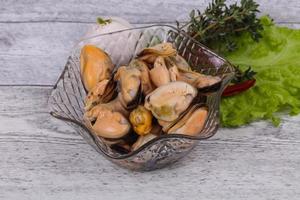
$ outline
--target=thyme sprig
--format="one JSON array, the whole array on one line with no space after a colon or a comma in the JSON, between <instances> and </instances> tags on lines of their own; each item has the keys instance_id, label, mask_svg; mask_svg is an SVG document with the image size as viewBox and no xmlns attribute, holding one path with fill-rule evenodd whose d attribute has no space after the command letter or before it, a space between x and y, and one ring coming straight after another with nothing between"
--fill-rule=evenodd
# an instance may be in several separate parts
<instances>
[{"instance_id":1,"label":"thyme sprig","mask_svg":"<svg viewBox=\"0 0 300 200\"><path fill-rule=\"evenodd\" d=\"M235 39L245 33L249 33L252 39L257 42L262 37L261 32L264 28L257 17L259 5L252 0L241 0L240 4L236 3L229 5L226 4L226 0L212 0L208 7L202 12L199 10L192 10L189 15L190 19L187 23L181 26L177 21L178 28L185 31L196 40L212 49L221 55L234 50L238 49ZM247 72L242 72L237 66L236 68L239 76L238 80L244 80L248 78L252 78L255 73L249 67ZM244 77L240 77L242 73L246 75ZM247 75L251 74L251 76Z\"/></svg>"},{"instance_id":2,"label":"thyme sprig","mask_svg":"<svg viewBox=\"0 0 300 200\"><path fill-rule=\"evenodd\" d=\"M256 74L257 73L253 71L250 66L244 71L243 71L238 67L240 66L235 66L236 72L235 76L232 81L233 84L235 84L243 82L247 80L249 80L253 79Z\"/></svg>"}]
</instances>

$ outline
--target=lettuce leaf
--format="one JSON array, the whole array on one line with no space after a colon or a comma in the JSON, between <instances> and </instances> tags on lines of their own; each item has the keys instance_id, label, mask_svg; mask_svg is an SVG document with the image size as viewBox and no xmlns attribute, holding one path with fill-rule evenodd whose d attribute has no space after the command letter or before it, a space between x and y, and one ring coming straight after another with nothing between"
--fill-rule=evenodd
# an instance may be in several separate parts
<instances>
[{"instance_id":1,"label":"lettuce leaf","mask_svg":"<svg viewBox=\"0 0 300 200\"><path fill-rule=\"evenodd\" d=\"M300 30L296 30L285 27L280 27L273 24L270 18L265 16L260 19L264 26L263 37L259 42L254 42L249 35L245 34L236 39L238 47L236 51L224 54L226 58L235 65L238 65L242 68L246 68L250 65L254 71L259 72L256 76L257 81L255 86L249 90L236 96L223 98L221 104L221 122L224 127L237 127L257 120L266 119L270 120L277 127L280 123L280 118L277 114L283 111L287 111L292 115L300 114Z\"/></svg>"}]
</instances>

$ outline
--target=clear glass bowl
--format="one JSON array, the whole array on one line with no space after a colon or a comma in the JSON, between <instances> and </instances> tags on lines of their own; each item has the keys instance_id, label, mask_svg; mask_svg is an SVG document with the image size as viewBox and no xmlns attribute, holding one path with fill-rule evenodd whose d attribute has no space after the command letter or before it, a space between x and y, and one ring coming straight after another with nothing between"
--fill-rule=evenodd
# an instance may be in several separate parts
<instances>
[{"instance_id":1,"label":"clear glass bowl","mask_svg":"<svg viewBox=\"0 0 300 200\"><path fill-rule=\"evenodd\" d=\"M151 26L130 29L96 36L84 39L77 44L68 60L64 69L59 79L54 87L49 100L50 111L51 115L59 119L63 120L74 128L86 141L107 158L113 162L123 167L135 170L151 170L163 167L176 161L184 156L201 140L209 138L215 134L219 126L219 107L221 95L226 86L234 76L234 69L229 62L214 53L184 33L171 26L163 25L155 25ZM110 55L115 66L127 65L132 58L145 47L153 45L160 42L170 42L177 49L179 54L187 60L193 69L204 74L215 75L222 77L222 84L220 89L216 92L204 95L201 101L207 105L209 109L209 114L202 131L195 137L184 135L168 134L154 139L145 144L135 151L127 154L123 154L111 148L101 139L88 130L83 121L85 92L80 76L80 51L83 46L87 44L93 44L103 49Z\"/></svg>"}]
</instances>

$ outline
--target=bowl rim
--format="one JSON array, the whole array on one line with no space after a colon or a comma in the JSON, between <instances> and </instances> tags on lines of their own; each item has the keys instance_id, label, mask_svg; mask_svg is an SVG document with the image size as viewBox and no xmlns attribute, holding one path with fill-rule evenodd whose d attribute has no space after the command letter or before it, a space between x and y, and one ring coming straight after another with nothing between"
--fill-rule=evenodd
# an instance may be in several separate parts
<instances>
[{"instance_id":1,"label":"bowl rim","mask_svg":"<svg viewBox=\"0 0 300 200\"><path fill-rule=\"evenodd\" d=\"M200 136L192 136L180 134L169 134L161 135L147 142L135 150L123 155L114 156L104 151L98 144L97 140L101 140L97 136L90 131L84 124L76 120L64 117L50 110L50 115L56 118L66 122L70 122L84 129L90 136L95 144L102 153L109 158L115 160L119 160L126 159L132 157L136 155L148 147L162 139L186 139L196 141L204 140L214 136L214 134L207 136L202 137ZM83 42L95 38L107 35L110 35L123 32L128 32L134 30L144 29L156 27L167 27L179 33L211 53L215 56L224 61L232 70L232 72L224 73L224 75L230 76L234 76L234 71L233 66L228 60L219 55L209 48L188 35L187 33L173 26L164 24L152 24L154 25L141 26L132 28L124 29L112 32L94 35L90 37L86 37L80 40L73 46L72 54L73 56L74 49L79 46ZM48 106L49 104L49 100L51 97L53 92L56 88L67 69L68 61L61 74L52 89L50 96L48 100ZM213 131L217 130L221 126L217 123ZM70 59L70 55L68 59Z\"/></svg>"},{"instance_id":2,"label":"bowl rim","mask_svg":"<svg viewBox=\"0 0 300 200\"><path fill-rule=\"evenodd\" d=\"M217 57L225 62L232 67L234 66L226 59L216 53L211 49L205 45L201 43L194 38L188 35L186 32L171 25L165 24L150 24L152 25L141 26L130 28L123 29L116 31L105 33L104 33L93 35L89 37L85 37L81 39L77 42L75 44L73 47L73 49L74 49L79 46L82 42L95 38L103 36L115 34L123 32L128 32L134 30L144 29L156 27L167 27L183 35L194 42L195 43L209 51Z\"/></svg>"}]
</instances>

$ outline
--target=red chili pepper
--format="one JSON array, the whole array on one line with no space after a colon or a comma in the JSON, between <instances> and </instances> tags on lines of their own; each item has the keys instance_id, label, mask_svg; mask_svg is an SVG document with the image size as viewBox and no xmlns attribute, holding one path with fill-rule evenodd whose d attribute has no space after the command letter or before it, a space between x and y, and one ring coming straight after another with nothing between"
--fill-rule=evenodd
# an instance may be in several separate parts
<instances>
[{"instance_id":1,"label":"red chili pepper","mask_svg":"<svg viewBox=\"0 0 300 200\"><path fill-rule=\"evenodd\" d=\"M222 95L224 97L236 95L247 90L253 86L254 86L256 81L255 79L250 79L252 80L247 80L241 83L239 83L232 85L227 86L224 91Z\"/></svg>"}]
</instances>

